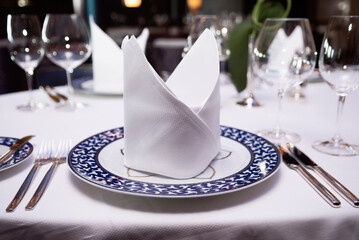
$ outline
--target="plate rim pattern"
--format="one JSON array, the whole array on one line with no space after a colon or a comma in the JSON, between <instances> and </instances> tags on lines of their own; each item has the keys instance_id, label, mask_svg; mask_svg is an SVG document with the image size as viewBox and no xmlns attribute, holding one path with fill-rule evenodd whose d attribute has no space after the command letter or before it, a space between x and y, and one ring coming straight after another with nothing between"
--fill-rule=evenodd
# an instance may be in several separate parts
<instances>
[{"instance_id":1,"label":"plate rim pattern","mask_svg":"<svg viewBox=\"0 0 359 240\"><path fill-rule=\"evenodd\" d=\"M154 183L130 179L122 176L117 175L102 167L99 161L98 157L102 149L111 143L124 138L124 128L120 127L114 128L91 136L85 139L72 148L68 156L68 165L71 171L75 176L92 185L108 190L127 194L154 197L176 198L199 197L209 196L237 191L254 185L267 179L277 171L281 160L279 151L272 143L262 137L244 130L220 125L221 137L228 138L241 144L250 151L251 159L248 165L241 170L223 178L194 183L172 184ZM86 169L92 170L87 172Z\"/></svg>"},{"instance_id":2,"label":"plate rim pattern","mask_svg":"<svg viewBox=\"0 0 359 240\"><path fill-rule=\"evenodd\" d=\"M33 151L33 145L29 142L27 142L22 148L15 152L15 154L13 158L8 162L2 165L0 165L0 171L2 171L10 168L17 165L25 160L30 156ZM16 138L10 137L0 136L0 145L10 147L20 138Z\"/></svg>"}]
</instances>

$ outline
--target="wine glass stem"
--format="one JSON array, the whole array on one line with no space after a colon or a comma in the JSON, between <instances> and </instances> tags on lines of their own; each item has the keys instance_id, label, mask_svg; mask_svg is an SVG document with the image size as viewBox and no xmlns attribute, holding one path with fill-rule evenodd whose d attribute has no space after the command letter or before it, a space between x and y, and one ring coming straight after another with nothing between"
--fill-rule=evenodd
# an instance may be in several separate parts
<instances>
[{"instance_id":1,"label":"wine glass stem","mask_svg":"<svg viewBox=\"0 0 359 240\"><path fill-rule=\"evenodd\" d=\"M247 70L247 77L246 88L247 94L249 97L253 97L253 79L254 75L253 70L253 55L252 53L255 39L255 35L254 34L250 34L248 40L248 56L247 65L248 63Z\"/></svg>"},{"instance_id":2,"label":"wine glass stem","mask_svg":"<svg viewBox=\"0 0 359 240\"><path fill-rule=\"evenodd\" d=\"M337 110L336 126L336 130L334 135L333 140L335 144L340 144L338 143L342 140L341 135L341 121L343 113L343 109L346 97L347 96L339 95Z\"/></svg>"},{"instance_id":3,"label":"wine glass stem","mask_svg":"<svg viewBox=\"0 0 359 240\"><path fill-rule=\"evenodd\" d=\"M278 93L278 110L276 123L275 130L275 134L277 138L280 138L281 134L281 129L280 124L281 120L282 100L284 95L284 91L283 90L279 90Z\"/></svg>"},{"instance_id":4,"label":"wine glass stem","mask_svg":"<svg viewBox=\"0 0 359 240\"><path fill-rule=\"evenodd\" d=\"M33 85L32 87L33 81L33 73L34 73L32 69L25 71L26 75L26 78L28 87L29 97L29 101L28 105L29 105L31 109L35 107L35 103L33 97Z\"/></svg>"},{"instance_id":5,"label":"wine glass stem","mask_svg":"<svg viewBox=\"0 0 359 240\"><path fill-rule=\"evenodd\" d=\"M74 90L72 84L72 76L73 70L71 69L66 69L67 82L68 88L68 93L69 97L68 101L71 107L75 106L74 105L74 101L73 98L74 94Z\"/></svg>"}]
</instances>

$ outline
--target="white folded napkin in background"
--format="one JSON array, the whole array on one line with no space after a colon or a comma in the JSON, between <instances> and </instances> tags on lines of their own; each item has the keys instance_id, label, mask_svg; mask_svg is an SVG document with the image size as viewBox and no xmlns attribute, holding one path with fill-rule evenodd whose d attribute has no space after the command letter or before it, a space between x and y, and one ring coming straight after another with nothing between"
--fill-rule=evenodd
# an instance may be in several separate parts
<instances>
[{"instance_id":1,"label":"white folded napkin in background","mask_svg":"<svg viewBox=\"0 0 359 240\"><path fill-rule=\"evenodd\" d=\"M134 37L124 39L122 45L124 56L124 116L125 138L125 165L130 168L162 175L174 178L190 178L196 176L206 169L212 160L220 150L220 133L219 118L220 106L219 75L219 61L217 45L214 36L209 30L205 30L186 56L180 63L166 82L161 79L147 60L140 46Z\"/></svg>"},{"instance_id":2,"label":"white folded napkin in background","mask_svg":"<svg viewBox=\"0 0 359 240\"><path fill-rule=\"evenodd\" d=\"M123 94L123 52L114 40L109 36L94 22L93 18L90 18L90 23L92 43L93 81L93 89L95 92L111 94ZM145 51L147 42L149 35L149 30L146 28L144 28L138 39L139 44L143 52Z\"/></svg>"},{"instance_id":3,"label":"white folded napkin in background","mask_svg":"<svg viewBox=\"0 0 359 240\"><path fill-rule=\"evenodd\" d=\"M293 61L293 57L296 51L301 52L304 46L303 35L301 26L297 26L288 37L286 33L285 33L283 29L279 29L274 39L269 47L268 52L271 57L269 58L268 63L268 68L275 70L279 72L286 71ZM300 56L296 56L299 58ZM285 51L285 53L282 52Z\"/></svg>"}]
</instances>

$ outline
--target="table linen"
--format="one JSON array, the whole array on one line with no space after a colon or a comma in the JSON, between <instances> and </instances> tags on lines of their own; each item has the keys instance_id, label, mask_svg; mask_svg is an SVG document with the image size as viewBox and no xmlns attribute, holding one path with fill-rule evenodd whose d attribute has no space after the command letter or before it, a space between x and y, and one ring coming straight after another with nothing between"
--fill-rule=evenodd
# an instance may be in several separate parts
<instances>
[{"instance_id":1,"label":"table linen","mask_svg":"<svg viewBox=\"0 0 359 240\"><path fill-rule=\"evenodd\" d=\"M283 164L279 168L277 173L265 181L254 186L234 193L202 198L182 199L163 199L133 196L116 193L97 188L76 178L65 164L59 167L44 195L34 210L25 212L25 207L50 165L46 165L41 167L24 199L13 213L6 213L5 209L17 191L32 165L34 155L29 159L15 167L0 173L0 239L262 239L359 239L359 209L352 207L337 194L342 203L341 208L331 208L300 176ZM42 139L64 139L70 138L76 143L94 134L123 125L123 101L122 97L76 94L78 99L89 104L88 108L73 112L64 112L56 110L53 103L41 91L35 91L35 97L52 105L49 109L32 113L16 111L15 106L27 97L26 92L0 95L0 107L2 114L0 129L3 136L20 137L32 134L37 136L30 142L37 148ZM283 105L282 127L300 133L302 140L296 145L355 194L359 195L358 173L359 165L359 157L336 157L323 154L312 149L311 144L316 140L330 137L334 130L337 97L325 83L310 83L305 90L306 99L298 101L287 97ZM263 103L262 107L250 109L237 106L238 95L231 84L221 85L221 125L230 126L252 132L273 126L277 115L277 105L275 91L267 89L255 90L256 97ZM354 92L348 99L344 111L342 131L343 136L348 142L358 143L359 139L357 102L359 102L359 92Z\"/></svg>"}]
</instances>

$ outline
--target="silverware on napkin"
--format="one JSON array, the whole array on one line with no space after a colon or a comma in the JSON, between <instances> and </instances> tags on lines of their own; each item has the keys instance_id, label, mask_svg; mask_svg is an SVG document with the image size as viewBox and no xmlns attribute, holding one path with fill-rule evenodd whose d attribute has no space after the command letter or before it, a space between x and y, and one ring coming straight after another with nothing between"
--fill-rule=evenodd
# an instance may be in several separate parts
<instances>
[{"instance_id":1,"label":"silverware on napkin","mask_svg":"<svg viewBox=\"0 0 359 240\"><path fill-rule=\"evenodd\" d=\"M12 159L12 156L13 158L15 152L25 145L30 139L34 137L35 136L31 135L22 138L16 141L15 144L12 145L9 150L0 157L0 166L5 163Z\"/></svg>"},{"instance_id":2,"label":"silverware on napkin","mask_svg":"<svg viewBox=\"0 0 359 240\"><path fill-rule=\"evenodd\" d=\"M285 149L280 146L279 145L279 149L282 155L282 160L286 163L288 167L294 170L300 174L313 188L313 189L317 191L320 196L324 199L333 207L340 207L341 202L323 185L312 175L304 168L299 164L297 160L288 153Z\"/></svg>"},{"instance_id":3,"label":"silverware on napkin","mask_svg":"<svg viewBox=\"0 0 359 240\"><path fill-rule=\"evenodd\" d=\"M293 144L291 143L287 143L287 147L289 151L293 154L294 157L302 163L305 167L314 171L319 175L329 184L346 200L354 207L359 207L359 198L356 196L342 184L322 168L319 166L311 159L304 153Z\"/></svg>"}]
</instances>

